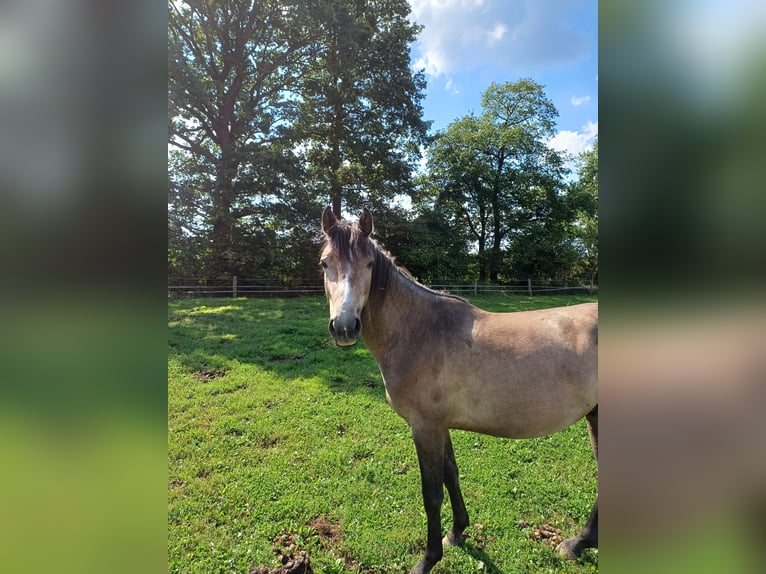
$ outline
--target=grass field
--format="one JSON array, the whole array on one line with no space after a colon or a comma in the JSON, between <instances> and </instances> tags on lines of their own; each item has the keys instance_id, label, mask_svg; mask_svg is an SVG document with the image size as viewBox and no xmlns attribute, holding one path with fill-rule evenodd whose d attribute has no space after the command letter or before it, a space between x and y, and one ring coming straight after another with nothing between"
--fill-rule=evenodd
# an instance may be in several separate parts
<instances>
[{"instance_id":1,"label":"grass field","mask_svg":"<svg viewBox=\"0 0 766 574\"><path fill-rule=\"evenodd\" d=\"M386 404L384 388L376 363L363 344L347 349L335 348L327 331L328 311L324 297L288 299L196 299L169 302L168 423L168 567L172 573L248 573L260 567L277 568L278 553L307 552L315 573L406 573L419 559L425 547L425 515L421 500L418 464L407 424ZM534 440L506 440L452 430L464 497L472 521L464 548L449 548L434 574L497 573L597 572L598 550L588 550L578 562L569 562L556 555L547 541L534 539L534 525L550 525L570 537L584 524L596 494L596 471L583 420L559 434ZM578 303L596 299L582 296L528 297L494 295L471 298L475 305L492 311L512 311ZM443 508L444 529L452 522L447 496Z\"/></svg>"}]
</instances>

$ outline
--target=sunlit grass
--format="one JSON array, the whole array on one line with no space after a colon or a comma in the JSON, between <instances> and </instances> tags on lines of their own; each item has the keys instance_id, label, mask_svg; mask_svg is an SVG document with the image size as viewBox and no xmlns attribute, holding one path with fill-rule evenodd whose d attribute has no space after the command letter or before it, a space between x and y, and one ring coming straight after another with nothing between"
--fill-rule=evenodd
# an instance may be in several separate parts
<instances>
[{"instance_id":1,"label":"sunlit grass","mask_svg":"<svg viewBox=\"0 0 766 574\"><path fill-rule=\"evenodd\" d=\"M198 299L169 303L168 418L168 555L170 572L248 572L254 566L275 567L275 538L289 532L310 554L315 572L408 572L425 548L425 517L421 500L418 465L408 427L388 405L377 365L363 344L346 350L334 347L327 332L327 307L323 297L290 299ZM556 435L527 441L510 441L464 432L452 431L464 495L472 522L465 548L448 550L435 572L555 572L582 573L597 570L597 552L589 550L579 563L568 563L517 525L522 518L530 524L550 524L570 536L585 522L596 492L595 469L583 421ZM532 298L494 295L471 298L475 304L495 312L571 304L594 298L565 296ZM340 528L340 539L329 543L308 523L319 516ZM445 527L451 519L447 500L442 513Z\"/></svg>"}]
</instances>

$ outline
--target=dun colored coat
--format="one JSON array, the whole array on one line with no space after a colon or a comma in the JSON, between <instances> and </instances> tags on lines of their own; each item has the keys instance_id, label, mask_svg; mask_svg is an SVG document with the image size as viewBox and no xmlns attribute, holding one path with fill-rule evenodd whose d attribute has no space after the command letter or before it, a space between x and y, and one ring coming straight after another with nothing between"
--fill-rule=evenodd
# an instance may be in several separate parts
<instances>
[{"instance_id":1,"label":"dun colored coat","mask_svg":"<svg viewBox=\"0 0 766 574\"><path fill-rule=\"evenodd\" d=\"M320 256L330 313L329 330L338 346L354 345L361 336L380 367L389 404L410 425L418 456L428 528L426 553L410 574L427 574L442 557L443 545L460 544L469 520L459 487L458 470L448 429L462 429L507 438L532 438L554 433L585 417L597 458L597 303L541 310L510 313L490 313L477 308L460 298L436 292L421 285L396 266L391 256L372 239L373 217L365 207L357 225L337 220L330 208L326 208L321 221L325 239ZM560 543L558 553L575 560L584 548L597 546L598 501L581 533ZM443 485L449 491L454 523L442 540L440 510L443 500Z\"/></svg>"}]
</instances>

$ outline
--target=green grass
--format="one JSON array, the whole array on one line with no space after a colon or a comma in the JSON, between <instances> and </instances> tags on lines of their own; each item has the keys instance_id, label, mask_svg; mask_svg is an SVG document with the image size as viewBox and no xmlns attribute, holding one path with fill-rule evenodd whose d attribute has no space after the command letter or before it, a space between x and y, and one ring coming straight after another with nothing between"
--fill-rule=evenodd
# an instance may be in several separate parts
<instances>
[{"instance_id":1,"label":"green grass","mask_svg":"<svg viewBox=\"0 0 766 574\"><path fill-rule=\"evenodd\" d=\"M362 343L350 349L335 348L327 332L328 310L323 297L289 299L195 299L169 302L168 423L168 549L169 573L248 573L253 566L275 567L280 535L288 535L297 548L308 551L316 573L406 573L420 558L425 546L425 522L415 450L406 423L388 406L377 364ZM552 525L570 537L584 524L596 494L595 469L583 420L555 436L523 441L506 440L452 430L464 497L472 522L464 548L449 548L433 573L582 573L598 571L598 551L588 550L578 562L563 561L547 544L531 540L530 528L519 528L518 521ZM512 311L578 303L596 298L581 296L528 297L493 295L471 298L474 304L492 311ZM445 496L443 528L451 523L451 510ZM331 537L313 521L318 518L336 530Z\"/></svg>"}]
</instances>

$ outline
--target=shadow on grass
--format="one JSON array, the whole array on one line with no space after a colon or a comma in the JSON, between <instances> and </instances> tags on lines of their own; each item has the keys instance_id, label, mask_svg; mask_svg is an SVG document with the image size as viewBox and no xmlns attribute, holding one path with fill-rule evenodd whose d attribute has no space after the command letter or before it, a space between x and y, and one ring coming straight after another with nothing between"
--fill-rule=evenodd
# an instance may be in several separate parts
<instances>
[{"instance_id":1,"label":"shadow on grass","mask_svg":"<svg viewBox=\"0 0 766 574\"><path fill-rule=\"evenodd\" d=\"M190 375L213 371L228 372L237 365L252 365L280 379L317 378L334 392L367 394L385 400L385 392L377 364L362 341L352 348L335 347L327 330L326 303L323 298L307 297L289 300L230 299L184 300L171 302L168 307L169 355Z\"/></svg>"},{"instance_id":2,"label":"shadow on grass","mask_svg":"<svg viewBox=\"0 0 766 574\"><path fill-rule=\"evenodd\" d=\"M486 574L510 574L510 571L504 571L499 569L488 555L481 549L472 544L466 543L461 547L455 549L461 551L472 558L474 561L484 563L480 571ZM578 565L588 570L598 572L598 555L597 551L590 549L586 549L577 561ZM560 569L561 564L557 567L555 563L562 562L567 562L565 559L555 554L555 550L551 549L552 554L550 557L551 563L547 565L547 568L540 570L553 571Z\"/></svg>"},{"instance_id":3,"label":"shadow on grass","mask_svg":"<svg viewBox=\"0 0 766 574\"><path fill-rule=\"evenodd\" d=\"M473 545L465 543L462 546L457 548L459 550L470 556L475 561L483 563L483 567L480 571L486 574L505 574L500 570L499 570L488 555L482 550Z\"/></svg>"}]
</instances>

